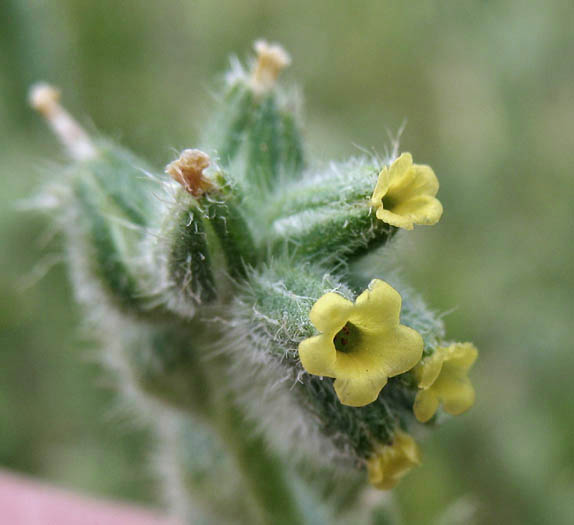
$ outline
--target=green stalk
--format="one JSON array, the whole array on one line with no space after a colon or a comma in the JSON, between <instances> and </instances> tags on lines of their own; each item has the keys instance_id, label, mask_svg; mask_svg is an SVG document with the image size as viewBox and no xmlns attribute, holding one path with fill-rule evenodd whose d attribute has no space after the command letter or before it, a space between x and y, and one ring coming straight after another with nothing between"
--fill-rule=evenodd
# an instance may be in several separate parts
<instances>
[{"instance_id":1,"label":"green stalk","mask_svg":"<svg viewBox=\"0 0 574 525\"><path fill-rule=\"evenodd\" d=\"M221 438L227 446L244 478L248 492L256 508L258 522L262 525L300 524L305 522L298 507L292 488L288 481L285 467L280 461L270 450L264 439L256 432L230 398L226 398L221 404L218 412L214 417L214 424Z\"/></svg>"}]
</instances>

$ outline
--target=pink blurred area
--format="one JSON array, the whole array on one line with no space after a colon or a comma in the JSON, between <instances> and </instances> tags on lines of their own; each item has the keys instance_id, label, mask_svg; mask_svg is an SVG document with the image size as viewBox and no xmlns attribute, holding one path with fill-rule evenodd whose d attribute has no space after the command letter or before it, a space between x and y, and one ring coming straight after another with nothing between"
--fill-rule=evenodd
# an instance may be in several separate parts
<instances>
[{"instance_id":1,"label":"pink blurred area","mask_svg":"<svg viewBox=\"0 0 574 525\"><path fill-rule=\"evenodd\" d=\"M127 504L103 501L80 495L61 489L8 472L0 471L0 524L5 525L177 525L174 521L167 518L152 510L144 509Z\"/></svg>"}]
</instances>

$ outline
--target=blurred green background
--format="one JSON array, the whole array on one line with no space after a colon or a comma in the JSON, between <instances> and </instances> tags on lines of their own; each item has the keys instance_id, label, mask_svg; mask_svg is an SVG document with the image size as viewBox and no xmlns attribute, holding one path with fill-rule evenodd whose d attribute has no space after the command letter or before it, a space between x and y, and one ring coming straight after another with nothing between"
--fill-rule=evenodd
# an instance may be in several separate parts
<instances>
[{"instance_id":1,"label":"blurred green background","mask_svg":"<svg viewBox=\"0 0 574 525\"><path fill-rule=\"evenodd\" d=\"M229 55L249 56L253 39L261 37L280 42L292 53L293 65L285 76L300 83L304 91L306 133L316 160L341 159L359 152L357 145L382 151L406 119L401 149L413 152L415 161L432 165L440 179L445 214L437 227L416 229L396 253L406 275L434 308L453 311L445 318L450 339L474 341L482 353L473 373L479 400L472 411L431 433L424 445L424 465L404 480L394 493L406 524L570 523L574 514L574 357L571 330L574 310L574 65L574 38L571 1L333 1L213 1L139 2L135 0L1 0L0 17L0 466L27 472L59 484L105 496L154 503L156 487L143 459L154 449L147 434L117 404L109 378L99 365L97 349L85 335L62 264L50 265L60 258L61 246L50 239L50 226L34 215L18 212L17 203L36 189L53 162L64 159L44 124L25 105L27 86L39 78L61 86L66 105L86 123L118 139L160 167L173 158L176 149L194 145L206 118L217 76L227 67Z\"/></svg>"}]
</instances>

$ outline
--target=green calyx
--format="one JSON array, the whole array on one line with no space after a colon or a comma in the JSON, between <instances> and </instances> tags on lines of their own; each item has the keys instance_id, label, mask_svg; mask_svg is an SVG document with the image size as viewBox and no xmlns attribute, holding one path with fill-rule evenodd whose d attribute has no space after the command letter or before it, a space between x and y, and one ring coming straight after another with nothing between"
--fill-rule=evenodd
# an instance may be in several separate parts
<instances>
[{"instance_id":1,"label":"green calyx","mask_svg":"<svg viewBox=\"0 0 574 525\"><path fill-rule=\"evenodd\" d=\"M146 285L147 273L140 260L140 247L145 241L148 230L158 217L159 207L152 195L157 186L144 174L145 165L129 153L108 143L100 143L95 156L72 167L67 174L72 191L68 210L72 212L63 216L64 227L70 238L70 247L77 250L83 261L81 272L85 278L94 280L111 305L137 315L143 314L149 309Z\"/></svg>"},{"instance_id":2,"label":"green calyx","mask_svg":"<svg viewBox=\"0 0 574 525\"><path fill-rule=\"evenodd\" d=\"M367 459L376 444L390 442L394 428L411 426L414 422L411 408L417 388L409 373L390 379L375 402L359 408L342 405L337 398L332 379L304 374L297 353L299 342L316 334L307 313L321 296L334 290L352 300L358 293L339 277L324 274L321 268L308 264L303 267L277 261L259 273L250 275L250 287L239 294L233 307L233 317L240 320L242 325L249 326L245 346L260 354L259 361L271 361L280 371L266 377L266 381L281 382L281 375L288 375L294 378L289 391L298 397L298 402L326 439L330 439L333 447L340 452L349 451L357 458ZM410 291L406 290L403 294L401 323L411 327L426 328L425 339L429 340L442 334L442 325ZM346 353L361 335L358 328L347 322L333 339L335 349ZM265 366L261 371L262 376L268 373Z\"/></svg>"}]
</instances>

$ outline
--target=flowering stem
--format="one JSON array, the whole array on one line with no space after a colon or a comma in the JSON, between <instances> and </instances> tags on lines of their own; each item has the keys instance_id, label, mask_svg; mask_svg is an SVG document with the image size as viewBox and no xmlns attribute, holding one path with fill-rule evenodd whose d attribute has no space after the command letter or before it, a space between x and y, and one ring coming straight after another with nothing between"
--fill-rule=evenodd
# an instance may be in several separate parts
<instances>
[{"instance_id":1,"label":"flowering stem","mask_svg":"<svg viewBox=\"0 0 574 525\"><path fill-rule=\"evenodd\" d=\"M222 377L231 365L229 356L221 355L208 359L200 359L207 354L200 349L208 349L213 339L223 334L212 326L210 330L201 329L202 324L192 320L187 327L181 327L179 344L189 345L189 339L193 339L194 350L189 357L193 363L188 370L190 383L202 386L193 395L202 399L197 403L191 403L188 397L183 404L190 413L206 423L218 436L232 460L244 483L245 491L236 493L237 499L248 499L257 523L262 525L273 524L306 524L293 491L293 484L289 481L290 472L276 454L271 451L266 441L245 415L242 409L234 400L233 392L222 384ZM177 346L178 342L168 338L165 342L168 348L163 348L162 356L170 347ZM239 501L237 506L241 508L243 502Z\"/></svg>"},{"instance_id":2,"label":"flowering stem","mask_svg":"<svg viewBox=\"0 0 574 525\"><path fill-rule=\"evenodd\" d=\"M92 139L59 102L59 91L42 83L30 91L30 102L46 119L75 162L48 186L48 197L58 203L56 220L66 234L71 271L78 299L83 303L126 395L165 439L166 481L172 485L174 507L195 524L203 512L218 517L201 523L309 524L334 523L344 507L358 500L366 466L370 483L381 490L391 489L419 459L418 447L408 433L414 425L431 421L441 404L445 412L457 415L472 406L474 391L465 374L477 355L473 345L444 343L443 323L410 289L385 282L381 277L393 273L380 256L370 267L357 259L387 245L398 230L437 223L443 208L436 198L439 183L431 167L414 164L409 153L382 159L369 154L316 171L306 170L295 93L276 84L280 72L290 61L282 47L259 41L255 47L257 59L250 71L235 63L228 77L219 110L208 126L204 151L190 147L165 168L172 180L158 175L134 155L103 139ZM376 509L368 523L382 523L386 517ZM356 514L367 517L374 504Z\"/></svg>"},{"instance_id":3,"label":"flowering stem","mask_svg":"<svg viewBox=\"0 0 574 525\"><path fill-rule=\"evenodd\" d=\"M285 524L304 523L303 517L300 512L290 485L287 480L287 474L284 467L278 459L269 449L268 445L246 420L241 412L230 399L226 399L215 417L215 424L220 436L226 445L242 475L249 493L254 504L257 508L258 522L262 524Z\"/></svg>"}]
</instances>

